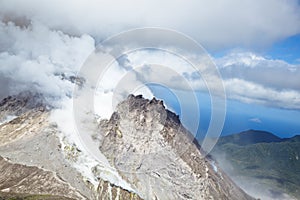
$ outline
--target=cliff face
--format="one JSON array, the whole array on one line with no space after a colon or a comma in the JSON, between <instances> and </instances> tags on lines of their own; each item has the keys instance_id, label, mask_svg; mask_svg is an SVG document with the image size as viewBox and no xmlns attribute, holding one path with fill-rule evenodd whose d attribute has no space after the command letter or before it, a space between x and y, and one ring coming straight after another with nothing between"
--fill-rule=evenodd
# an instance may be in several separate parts
<instances>
[{"instance_id":1,"label":"cliff face","mask_svg":"<svg viewBox=\"0 0 300 200\"><path fill-rule=\"evenodd\" d=\"M112 166L116 168L124 179L132 185L140 196L144 199L226 199L235 200L252 199L240 189L219 169L217 168L211 160L202 156L198 143L194 141L192 135L182 126L178 117L173 113L165 109L163 102L155 99L151 100L147 100L140 96L136 96L130 95L127 100L121 103L117 106L117 110L108 121L102 121L100 126L101 132L99 139L100 143L99 148L103 154L107 157Z\"/></svg>"}]
</instances>

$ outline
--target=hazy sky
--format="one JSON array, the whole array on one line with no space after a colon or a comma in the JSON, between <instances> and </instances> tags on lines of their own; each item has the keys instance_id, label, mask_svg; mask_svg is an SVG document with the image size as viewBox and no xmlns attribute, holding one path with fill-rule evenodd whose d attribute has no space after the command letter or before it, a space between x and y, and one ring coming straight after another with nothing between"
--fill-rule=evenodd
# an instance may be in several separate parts
<instances>
[{"instance_id":1,"label":"hazy sky","mask_svg":"<svg viewBox=\"0 0 300 200\"><path fill-rule=\"evenodd\" d=\"M247 0L243 1L235 0L200 1L194 0L188 2L180 0L151 1L131 0L127 1L75 0L58 1L26 0L1 0L0 5L0 82L1 86L0 97L30 89L41 93L53 100L55 105L59 105L59 99L72 96L73 87L71 83L60 78L62 74L69 75L75 75L86 59L93 51L98 43L110 36L129 29L147 27L158 27L176 30L194 39L206 49L212 58L221 74L226 92L228 103L225 133L233 132L249 128L269 130L281 135L288 134L300 133L300 129L298 124L300 104L300 8L298 0L266 0L262 1ZM203 90L193 73L189 69L188 64L171 55L164 54L160 52L142 51L125 55L125 61L118 60L105 81L107 88L103 89L101 105L110 106L108 99L112 97L114 85L118 82L117 77L121 77L129 70L138 65L145 65L149 62L155 62L174 67L179 73L189 79L200 94ZM209 112L203 112L203 121L209 120ZM179 89L174 82L166 80L170 86ZM161 96L170 101L170 105L176 102L170 97ZM232 121L243 119L243 123L232 124ZM152 93L156 94L159 90L154 88Z\"/></svg>"}]
</instances>

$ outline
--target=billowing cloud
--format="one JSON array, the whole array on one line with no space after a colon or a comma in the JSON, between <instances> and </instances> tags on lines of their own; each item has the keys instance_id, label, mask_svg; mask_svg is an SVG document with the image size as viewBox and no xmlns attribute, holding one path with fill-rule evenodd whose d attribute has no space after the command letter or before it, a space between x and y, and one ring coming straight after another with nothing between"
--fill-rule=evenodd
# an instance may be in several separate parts
<instances>
[{"instance_id":1,"label":"billowing cloud","mask_svg":"<svg viewBox=\"0 0 300 200\"><path fill-rule=\"evenodd\" d=\"M217 1L200 1L194 0L187 2L181 0L149 1L129 0L125 1L83 0L67 0L63 1L55 0L51 1L29 0L25 1L19 0L2 0L0 3L0 15L3 21L13 20L20 24L26 25L32 20L36 20L45 24L52 29L58 29L69 34L74 35L90 34L99 41L113 34L132 28L143 27L147 26L169 28L182 32L192 37L209 49L217 48L217 49L236 46L246 46L254 47L269 44L277 40L296 34L300 32L300 7L297 0L283 1L274 0L256 1L251 0L241 1L237 0Z\"/></svg>"},{"instance_id":2,"label":"billowing cloud","mask_svg":"<svg viewBox=\"0 0 300 200\"><path fill-rule=\"evenodd\" d=\"M257 103L269 106L291 109L300 109L300 66L288 64L286 61L269 59L251 52L234 52L215 60L218 66L222 75L226 90L229 98L236 99L248 103Z\"/></svg>"},{"instance_id":3,"label":"billowing cloud","mask_svg":"<svg viewBox=\"0 0 300 200\"><path fill-rule=\"evenodd\" d=\"M226 92L228 99L233 99L241 101L245 103L251 103L264 105L273 107L289 109L300 109L300 66L288 64L285 61L268 59L251 52L235 52L214 60L216 61L216 66L220 72L221 76ZM218 79L214 74L210 74L208 70L204 71L207 75L204 77L188 63L173 55L164 52L140 51L129 54L127 57L132 66L146 66L151 63L158 63L166 67L169 72L162 69L158 71L144 71L143 75L143 79L148 78L162 83L166 86L180 90L192 90L208 92L207 84L210 83L210 89L217 91L220 90L217 83ZM184 82L188 82L191 86L187 88ZM177 74L170 76L174 70Z\"/></svg>"},{"instance_id":4,"label":"billowing cloud","mask_svg":"<svg viewBox=\"0 0 300 200\"><path fill-rule=\"evenodd\" d=\"M228 47L238 45L256 45L266 42L270 42L300 32L300 13L297 1L246 1L242 3L235 0L230 0L225 3L205 1L187 3L179 1L164 1L167 7L159 6L156 1L147 2L139 1L118 2L112 1L84 1L80 0L59 2L55 0L50 2L31 0L25 1L5 0L0 2L0 65L1 84L8 86L1 90L0 94L4 96L8 93L14 93L28 89L37 91L53 97L70 96L74 87L65 77L75 75L95 47L95 41L99 41L114 33L136 27L153 26L176 29L193 37L198 41L212 48ZM300 73L299 66L289 64L280 60L271 60L255 54L246 52L234 52L215 60L221 73L228 97L249 103L258 103L266 105L291 109L300 109ZM144 70L132 74L133 80L141 83L148 79L160 81L166 85L176 89L184 89L182 82L188 80L193 89L207 91L206 82L212 83L212 88L219 89L218 84L214 85L217 79L206 70L207 74L204 81L189 64L175 56L160 52L156 53L145 51L141 51L119 58L110 72L103 80L104 88L100 88L105 97L112 97L113 88L123 76L135 66L143 66ZM158 72L146 70L149 64L157 63L174 69L178 76L157 76ZM175 12L168 12L168 10L178 10ZM151 94L148 90L143 89L146 93Z\"/></svg>"},{"instance_id":5,"label":"billowing cloud","mask_svg":"<svg viewBox=\"0 0 300 200\"><path fill-rule=\"evenodd\" d=\"M0 21L0 40L1 48L0 55L0 79L3 87L1 89L2 97L20 92L26 90L41 93L50 98L59 98L67 95L71 95L73 90L73 84L65 79L71 76L75 76L76 72L83 63L88 55L94 50L94 40L89 36L85 35L78 37L71 37L59 31L54 31L39 23L32 23L29 27L25 28L18 27L11 23L5 24Z\"/></svg>"},{"instance_id":6,"label":"billowing cloud","mask_svg":"<svg viewBox=\"0 0 300 200\"><path fill-rule=\"evenodd\" d=\"M300 91L300 86L299 82L300 78L300 66L289 64L285 61L279 60L268 59L250 52L237 52L235 53L231 53L217 60L217 63L224 79L233 78L233 77L260 84L278 91L287 90L293 90Z\"/></svg>"}]
</instances>

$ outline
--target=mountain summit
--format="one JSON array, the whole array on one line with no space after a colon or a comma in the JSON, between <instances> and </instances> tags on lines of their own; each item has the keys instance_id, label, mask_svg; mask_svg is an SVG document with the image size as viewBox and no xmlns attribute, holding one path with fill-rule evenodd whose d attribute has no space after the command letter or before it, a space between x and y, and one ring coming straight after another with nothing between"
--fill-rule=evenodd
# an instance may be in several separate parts
<instances>
[{"instance_id":1,"label":"mountain summit","mask_svg":"<svg viewBox=\"0 0 300 200\"><path fill-rule=\"evenodd\" d=\"M191 133L183 127L177 115L166 109L162 101L154 98L151 100L144 99L141 95L136 96L130 95L127 99L119 104L116 111L109 120L102 121L100 125L99 149L107 158L112 166L116 168L120 174L135 190L143 199L229 199L233 200L252 199L240 189L219 169L215 166L214 161L204 157L199 145Z\"/></svg>"}]
</instances>

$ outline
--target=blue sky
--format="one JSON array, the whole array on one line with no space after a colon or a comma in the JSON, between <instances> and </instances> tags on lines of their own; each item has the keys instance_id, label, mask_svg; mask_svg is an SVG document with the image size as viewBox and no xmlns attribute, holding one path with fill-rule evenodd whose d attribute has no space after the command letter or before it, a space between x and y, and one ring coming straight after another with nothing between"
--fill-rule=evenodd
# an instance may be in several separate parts
<instances>
[{"instance_id":1,"label":"blue sky","mask_svg":"<svg viewBox=\"0 0 300 200\"><path fill-rule=\"evenodd\" d=\"M212 51L211 55L220 69L221 74L225 82L234 78L249 81L250 84L257 84L254 88L260 86L266 90L261 91L253 89L242 91L230 89L235 84L230 84L224 89L228 90L225 122L222 133L224 135L236 133L250 129L262 130L270 132L284 138L293 136L300 133L300 110L298 106L300 99L296 96L288 96L284 98L287 91L299 91L300 83L300 77L298 72L300 67L300 34L295 35L279 40L270 45L262 47L246 48L235 48L216 51ZM198 133L199 137L203 136L206 132L210 122L211 114L211 104L209 94L198 91L197 95L200 108L200 121ZM152 84L151 88L155 96L164 100L168 107L180 115L180 103L186 104L188 100L179 102L175 95L167 88ZM182 119L186 127L192 126L194 119L192 116L190 118ZM235 97L230 93L241 93L241 96ZM250 100L244 101L243 98L247 94ZM196 109L191 108L191 113ZM264 93L265 96L259 96ZM240 85L240 82L235 83ZM258 103L257 101L263 101Z\"/></svg>"},{"instance_id":2,"label":"blue sky","mask_svg":"<svg viewBox=\"0 0 300 200\"><path fill-rule=\"evenodd\" d=\"M300 64L300 34L297 34L290 37L284 38L275 42L274 43L264 47L256 48L255 51L269 59L274 59L283 60L291 64ZM219 58L223 56L227 54L226 53L232 49L228 48L227 49L212 51L210 52L214 58Z\"/></svg>"},{"instance_id":3,"label":"blue sky","mask_svg":"<svg viewBox=\"0 0 300 200\"><path fill-rule=\"evenodd\" d=\"M262 105L253 103L244 103L237 100L227 99L227 107L225 123L222 134L225 135L239 132L250 129L262 130L271 132L281 137L290 137L297 134L300 134L300 109L288 109ZM272 60L279 60L284 61L297 67L300 67L300 34L299 34L274 43L271 47L267 47L262 54L265 57ZM201 114L199 130L200 135L206 132L210 121L211 113L210 107L211 107L209 95L208 94L199 92L197 95L201 109ZM165 99L167 105L175 111L180 114L180 106L178 101L174 95L167 89L156 85L151 87L154 93L158 98ZM216 53L212 56L221 57L225 55L224 51L219 53ZM185 123L186 127L194 119L189 119ZM300 86L300 79L299 84Z\"/></svg>"},{"instance_id":4,"label":"blue sky","mask_svg":"<svg viewBox=\"0 0 300 200\"><path fill-rule=\"evenodd\" d=\"M255 129L268 131L273 133L281 137L290 137L296 134L300 134L300 110L296 109L286 109L260 105L254 104L248 104L237 101L231 100L227 100L227 114L223 134L228 134L240 132L240 131L250 129ZM271 59L278 60L282 60L290 64L293 64L300 68L300 34L297 34L274 43L271 47L266 48L263 53L266 58ZM215 55L219 56L225 53L224 52ZM300 80L298 81L299 85L300 85Z\"/></svg>"},{"instance_id":5,"label":"blue sky","mask_svg":"<svg viewBox=\"0 0 300 200\"><path fill-rule=\"evenodd\" d=\"M281 137L290 137L300 133L300 111L294 110L282 109L259 105L243 103L235 100L227 100L227 104L226 117L222 135L237 133L246 130L251 129L268 131L273 133ZM199 92L197 95L200 106L200 122L198 136L202 135L206 133L208 127L210 122L211 112L211 107L210 98L208 94ZM170 109L174 111L180 115L180 105L178 100L172 92L164 87L156 86L151 87L154 92L155 96L159 98L164 99L165 103ZM189 127L192 122L193 124L193 118L188 118L183 122L186 127Z\"/></svg>"},{"instance_id":6,"label":"blue sky","mask_svg":"<svg viewBox=\"0 0 300 200\"><path fill-rule=\"evenodd\" d=\"M273 44L270 48L266 50L265 55L274 59L277 59L284 60L289 63L294 64L300 64L300 34L298 34L284 39Z\"/></svg>"}]
</instances>

